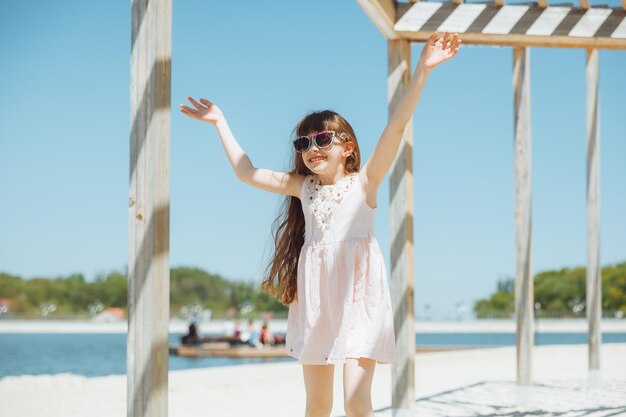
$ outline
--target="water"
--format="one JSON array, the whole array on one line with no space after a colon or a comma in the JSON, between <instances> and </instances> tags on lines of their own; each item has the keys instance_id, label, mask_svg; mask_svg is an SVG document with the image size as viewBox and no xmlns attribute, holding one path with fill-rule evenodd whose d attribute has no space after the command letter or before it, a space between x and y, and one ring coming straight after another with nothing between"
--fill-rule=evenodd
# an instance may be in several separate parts
<instances>
[{"instance_id":1,"label":"water","mask_svg":"<svg viewBox=\"0 0 626 417\"><path fill-rule=\"evenodd\" d=\"M6 333L0 335L0 378L11 375L33 375L71 373L87 376L121 375L126 374L126 333L82 333L62 334L56 333L28 334ZM515 346L515 333L417 333L416 338L417 345L425 347L462 346ZM173 370L274 362L296 362L295 358L256 358L252 359L207 357L203 358L185 358L169 355L169 369ZM587 344L587 333L537 333L535 337L535 345L564 344ZM626 343L626 333L603 333L602 343ZM170 346L178 345L181 334L172 333L170 337Z\"/></svg>"},{"instance_id":2,"label":"water","mask_svg":"<svg viewBox=\"0 0 626 417\"><path fill-rule=\"evenodd\" d=\"M516 337L515 333L418 333L416 336L416 342L418 346L434 346L443 347L466 346L515 346L516 342ZM535 345L576 344L587 344L587 333L534 333ZM602 333L602 343L626 343L626 333Z\"/></svg>"},{"instance_id":3,"label":"water","mask_svg":"<svg viewBox=\"0 0 626 417\"><path fill-rule=\"evenodd\" d=\"M126 333L82 333L14 334L0 334L0 378L9 375L32 375L66 373L72 373L87 376L98 376L126 374L126 349L127 337ZM235 365L296 360L292 358L221 358L217 357L187 358L169 355L169 369L173 370ZM179 345L181 334L169 334L169 346Z\"/></svg>"}]
</instances>

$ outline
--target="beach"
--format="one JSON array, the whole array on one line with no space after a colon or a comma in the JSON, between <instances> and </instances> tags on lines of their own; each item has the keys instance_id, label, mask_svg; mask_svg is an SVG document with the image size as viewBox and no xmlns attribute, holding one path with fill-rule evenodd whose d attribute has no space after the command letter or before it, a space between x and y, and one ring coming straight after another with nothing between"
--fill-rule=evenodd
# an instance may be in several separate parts
<instances>
[{"instance_id":1,"label":"beach","mask_svg":"<svg viewBox=\"0 0 626 417\"><path fill-rule=\"evenodd\" d=\"M416 414L422 417L507 415L560 416L626 416L626 343L601 345L601 371L599 379L588 382L587 345L566 345L534 346L533 351L533 387L530 392L517 389L515 382L515 348L511 346L423 353L415 354ZM287 362L170 371L168 384L169 398L168 407L170 416L200 417L213 416L303 416L306 401L301 366L292 362ZM126 415L126 375L87 378L70 374L34 376L8 376L0 380L0 415L13 417L32 416L68 417L73 416L108 417ZM391 365L378 364L372 388L372 401L376 417L391 416ZM333 416L344 416L341 365L335 367Z\"/></svg>"}]
</instances>

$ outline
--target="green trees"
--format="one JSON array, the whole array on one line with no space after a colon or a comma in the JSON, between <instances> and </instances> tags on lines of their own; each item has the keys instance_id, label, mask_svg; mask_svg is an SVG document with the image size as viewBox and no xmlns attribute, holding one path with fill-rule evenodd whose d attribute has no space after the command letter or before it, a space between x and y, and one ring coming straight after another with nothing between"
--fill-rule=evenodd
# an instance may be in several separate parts
<instances>
[{"instance_id":1,"label":"green trees","mask_svg":"<svg viewBox=\"0 0 626 417\"><path fill-rule=\"evenodd\" d=\"M586 296L586 267L566 268L541 272L534 276L534 297L539 317L566 317L585 316L584 312ZM602 268L602 307L605 315L626 314L626 262ZM509 277L498 281L497 291L488 298L476 301L474 310L478 318L493 317L510 317L514 310L514 279Z\"/></svg>"},{"instance_id":2,"label":"green trees","mask_svg":"<svg viewBox=\"0 0 626 417\"><path fill-rule=\"evenodd\" d=\"M0 272L0 299L10 300L10 313L41 316L43 311L51 311L49 317L68 315L88 315L109 307L126 308L128 284L126 274L114 272L97 276L93 282L87 282L82 274L72 274L65 277L24 279L20 277ZM218 316L233 311L240 315L254 315L266 311L285 314L288 309L272 297L259 291L259 284L230 281L218 275L208 273L198 268L178 267L170 270L170 309L172 316L190 305L212 310L213 314ZM534 300L540 308L536 311L538 317L572 317L585 315L586 269L579 267L545 271L534 275ZM602 303L605 316L624 315L626 311L626 262L602 267ZM514 312L514 280L511 276L498 279L496 291L487 298L475 301L474 310L477 318L510 318Z\"/></svg>"},{"instance_id":3,"label":"green trees","mask_svg":"<svg viewBox=\"0 0 626 417\"><path fill-rule=\"evenodd\" d=\"M603 308L604 308L610 311L620 311L626 315L626 263L622 263L614 266L607 267L602 269L602 278L603 286L602 290L603 304Z\"/></svg>"},{"instance_id":4,"label":"green trees","mask_svg":"<svg viewBox=\"0 0 626 417\"><path fill-rule=\"evenodd\" d=\"M514 284L514 279L503 279L498 281L498 290L487 299L482 299L475 302L474 310L477 318L510 318L514 311Z\"/></svg>"},{"instance_id":5,"label":"green trees","mask_svg":"<svg viewBox=\"0 0 626 417\"><path fill-rule=\"evenodd\" d=\"M543 312L547 314L567 316L582 312L583 305L586 295L586 272L585 268L580 267L572 269L565 268L558 270L545 271L537 274L534 279L534 287L535 301L541 304L539 315Z\"/></svg>"},{"instance_id":6,"label":"green trees","mask_svg":"<svg viewBox=\"0 0 626 417\"><path fill-rule=\"evenodd\" d=\"M65 277L58 277L53 279L37 278L25 280L20 277L0 272L0 299L9 299L11 313L40 316L45 309L53 306L50 317L65 315L87 315L109 307L127 308L127 295L128 287L127 276L119 271L97 276L93 282L87 282L82 274L75 274ZM258 285L247 283L229 281L218 275L208 273L197 268L179 267L170 270L170 312L175 315L183 306L198 305L219 315L230 310L253 314L263 311L286 312L287 308L268 295L260 293Z\"/></svg>"},{"instance_id":7,"label":"green trees","mask_svg":"<svg viewBox=\"0 0 626 417\"><path fill-rule=\"evenodd\" d=\"M207 273L199 269L195 268L182 267L173 269L170 271L170 302L172 310L177 309L185 305L198 304L215 312L221 312L226 310L230 307L229 288L233 284L220 276Z\"/></svg>"}]
</instances>

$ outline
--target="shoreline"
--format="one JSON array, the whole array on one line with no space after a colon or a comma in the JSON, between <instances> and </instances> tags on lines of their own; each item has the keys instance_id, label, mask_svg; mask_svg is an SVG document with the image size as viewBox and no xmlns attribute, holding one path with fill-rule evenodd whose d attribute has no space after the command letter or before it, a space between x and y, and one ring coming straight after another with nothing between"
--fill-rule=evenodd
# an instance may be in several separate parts
<instances>
[{"instance_id":1,"label":"shoreline","mask_svg":"<svg viewBox=\"0 0 626 417\"><path fill-rule=\"evenodd\" d=\"M0 334L5 333L127 333L127 321L107 322L97 322L85 320L0 320ZM495 320L438 321L415 321L415 333L515 333L516 327L516 321L507 319ZM540 319L535 321L535 331L539 333L586 333L588 328L587 319ZM208 322L199 322L199 334L223 334L226 329L227 320L212 320ZM626 333L626 319L602 319L601 328L602 333ZM169 324L169 333L186 333L188 328L188 322L180 320L171 320ZM277 319L269 321L272 331L279 333L287 332L287 319ZM261 320L255 320L255 326L260 326Z\"/></svg>"},{"instance_id":2,"label":"shoreline","mask_svg":"<svg viewBox=\"0 0 626 417\"><path fill-rule=\"evenodd\" d=\"M536 347L533 351L533 386L520 392L516 384L516 347L504 347L415 354L415 415L438 417L465 415L557 415L571 417L587 414L592 410L605 410L607 416L626 412L626 363L623 359L626 354L626 343L601 346L602 360L601 373L590 375L587 364L587 347L562 345ZM276 417L303 415L306 399L301 367L293 362L249 364L234 367L217 367L170 371L168 382L168 415L182 415L190 417L241 415ZM8 376L0 379L0 415L13 416L39 415L43 409L48 416L88 415L92 417L107 417L126 414L128 381L126 375L88 377L72 374L34 376ZM372 403L376 417L390 417L392 370L390 364L379 364L375 373L372 388ZM342 369L340 365L334 371L332 416L344 416L344 393L342 387ZM519 398L526 398L521 405Z\"/></svg>"}]
</instances>

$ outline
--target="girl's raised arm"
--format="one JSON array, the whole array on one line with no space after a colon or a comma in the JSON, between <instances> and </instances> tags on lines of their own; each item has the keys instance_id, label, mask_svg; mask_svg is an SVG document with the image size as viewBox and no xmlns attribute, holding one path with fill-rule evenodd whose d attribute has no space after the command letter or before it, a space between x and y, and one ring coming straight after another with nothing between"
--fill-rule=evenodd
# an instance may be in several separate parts
<instances>
[{"instance_id":1,"label":"girl's raised arm","mask_svg":"<svg viewBox=\"0 0 626 417\"><path fill-rule=\"evenodd\" d=\"M414 74L410 81L404 94L390 118L388 123L384 130L372 155L363 168L368 181L376 190L391 167L399 147L403 133L408 122L414 111L429 74L433 68L455 56L461 43L456 32L450 40L450 32L445 32L441 39L437 40L438 33L434 32L424 46Z\"/></svg>"},{"instance_id":2,"label":"girl's raised arm","mask_svg":"<svg viewBox=\"0 0 626 417\"><path fill-rule=\"evenodd\" d=\"M272 171L268 169L254 167L249 158L240 146L229 127L226 120L221 111L215 104L205 99L200 99L201 104L196 102L193 98L187 97L195 109L180 104L181 112L190 117L215 125L227 156L235 174L239 180L262 190L279 194L286 194L300 198L300 190L304 180L303 175Z\"/></svg>"}]
</instances>

